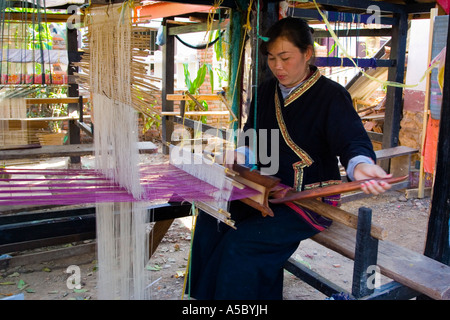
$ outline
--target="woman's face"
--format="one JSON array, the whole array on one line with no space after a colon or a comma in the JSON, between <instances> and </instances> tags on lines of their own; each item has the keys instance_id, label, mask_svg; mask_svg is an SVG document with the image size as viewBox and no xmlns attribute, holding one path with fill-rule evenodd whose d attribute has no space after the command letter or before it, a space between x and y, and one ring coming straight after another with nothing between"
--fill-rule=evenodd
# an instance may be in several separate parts
<instances>
[{"instance_id":1,"label":"woman's face","mask_svg":"<svg viewBox=\"0 0 450 320\"><path fill-rule=\"evenodd\" d=\"M305 52L301 52L299 48L285 38L283 37L279 37L268 46L268 65L271 71L281 84L288 88L294 87L303 81L309 73L309 66L308 62L312 55L312 48L308 48Z\"/></svg>"}]
</instances>

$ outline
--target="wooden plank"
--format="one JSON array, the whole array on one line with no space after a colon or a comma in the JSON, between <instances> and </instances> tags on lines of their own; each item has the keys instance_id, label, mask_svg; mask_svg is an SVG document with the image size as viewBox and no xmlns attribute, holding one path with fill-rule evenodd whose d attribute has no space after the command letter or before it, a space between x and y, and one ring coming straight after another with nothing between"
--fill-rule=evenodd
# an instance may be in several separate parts
<instances>
[{"instance_id":1,"label":"wooden plank","mask_svg":"<svg viewBox=\"0 0 450 320\"><path fill-rule=\"evenodd\" d=\"M207 23L193 23L188 25L180 26L172 26L169 28L168 35L172 36L190 33L201 32L209 30L223 29L226 28L230 20L226 19L221 22L217 21L212 22L211 24Z\"/></svg>"},{"instance_id":2,"label":"wooden plank","mask_svg":"<svg viewBox=\"0 0 450 320\"><path fill-rule=\"evenodd\" d=\"M48 158L55 157L78 156L94 155L94 148L93 144L74 144L72 145L55 145L41 146L40 148L24 149L9 150L5 150L0 153L0 160L9 160L27 158ZM158 150L157 146L150 142L138 142L138 148L140 153L156 153Z\"/></svg>"},{"instance_id":3,"label":"wooden plank","mask_svg":"<svg viewBox=\"0 0 450 320\"><path fill-rule=\"evenodd\" d=\"M174 220L175 219L169 219L167 220L157 221L154 225L150 233L149 238L149 258L152 257L158 246L162 240L172 224Z\"/></svg>"},{"instance_id":4,"label":"wooden plank","mask_svg":"<svg viewBox=\"0 0 450 320\"><path fill-rule=\"evenodd\" d=\"M48 23L54 22L59 23L66 23L73 16L72 14L56 13L52 13L46 12L45 15L45 22ZM29 14L25 15L22 13L8 12L5 20L16 21L27 21L31 23L35 23L36 21L32 19L36 19L33 14ZM80 14L76 16L80 19L80 23L84 21L84 15Z\"/></svg>"},{"instance_id":5,"label":"wooden plank","mask_svg":"<svg viewBox=\"0 0 450 320\"><path fill-rule=\"evenodd\" d=\"M91 243L87 244L79 245L68 248L59 249L43 252L28 254L0 260L0 268L4 269L9 268L26 265L39 263L52 260L72 257L77 256L84 254L91 254L96 252L96 243Z\"/></svg>"},{"instance_id":6,"label":"wooden plank","mask_svg":"<svg viewBox=\"0 0 450 320\"><path fill-rule=\"evenodd\" d=\"M141 21L145 19L154 19L170 17L183 15L196 12L208 12L211 8L211 6L205 5L201 5L185 3L158 2L144 5L136 12L138 12L137 18Z\"/></svg>"},{"instance_id":7,"label":"wooden plank","mask_svg":"<svg viewBox=\"0 0 450 320\"><path fill-rule=\"evenodd\" d=\"M350 259L354 259L355 248L356 230L336 221L334 221L332 225L328 228L312 237L311 239L324 246Z\"/></svg>"},{"instance_id":8,"label":"wooden plank","mask_svg":"<svg viewBox=\"0 0 450 320\"><path fill-rule=\"evenodd\" d=\"M0 160L7 160L29 158L46 158L57 157L74 156L78 156L93 155L93 145L89 144L79 144L77 145L56 145L42 146L39 148L30 149L14 150L10 150L2 151L0 155Z\"/></svg>"},{"instance_id":9,"label":"wooden plank","mask_svg":"<svg viewBox=\"0 0 450 320\"><path fill-rule=\"evenodd\" d=\"M0 118L0 121L24 121L28 122L41 121L62 121L73 120L77 120L80 118L77 116L61 116L59 117L47 117L27 118ZM91 115L84 115L84 118L91 118Z\"/></svg>"},{"instance_id":10,"label":"wooden plank","mask_svg":"<svg viewBox=\"0 0 450 320\"><path fill-rule=\"evenodd\" d=\"M305 199L296 202L300 206L313 211L328 218L343 224L356 230L358 223L358 216L354 214L314 199ZM372 223L371 236L377 239L385 239L387 236L387 231L379 225L373 224Z\"/></svg>"},{"instance_id":11,"label":"wooden plank","mask_svg":"<svg viewBox=\"0 0 450 320\"><path fill-rule=\"evenodd\" d=\"M80 98L76 97L68 97L66 98L26 98L26 103L27 105L38 104L56 104L61 103L65 104L72 103L78 103ZM83 103L89 102L89 98L83 98Z\"/></svg>"},{"instance_id":12,"label":"wooden plank","mask_svg":"<svg viewBox=\"0 0 450 320\"><path fill-rule=\"evenodd\" d=\"M405 146L395 146L397 147L388 148L380 150L375 151L376 156L377 160L381 160L388 159L399 156L408 155L410 155L418 152L418 149Z\"/></svg>"},{"instance_id":13,"label":"wooden plank","mask_svg":"<svg viewBox=\"0 0 450 320\"><path fill-rule=\"evenodd\" d=\"M214 101L221 101L221 99L219 95L217 94L202 94L200 95L194 95L195 99L199 100ZM167 100L172 101L191 100L193 100L188 96L190 95L180 94L167 94L166 97Z\"/></svg>"},{"instance_id":14,"label":"wooden plank","mask_svg":"<svg viewBox=\"0 0 450 320\"><path fill-rule=\"evenodd\" d=\"M444 264L423 255L415 252L406 248L401 247L389 241L379 241L378 264L381 270L381 273L394 280L407 286L432 298L440 300L443 299L450 300L450 267Z\"/></svg>"},{"instance_id":15,"label":"wooden plank","mask_svg":"<svg viewBox=\"0 0 450 320\"><path fill-rule=\"evenodd\" d=\"M187 111L183 113L186 116L199 116L218 115L223 115L225 116L230 114L230 112L228 111ZM178 116L180 115L180 111L165 111L160 113L162 114L160 115L167 116Z\"/></svg>"},{"instance_id":16,"label":"wooden plank","mask_svg":"<svg viewBox=\"0 0 450 320\"><path fill-rule=\"evenodd\" d=\"M444 264L413 251L399 246L389 241L384 240L379 242L378 260L377 264L380 268L381 273L386 276L434 299L450 299L450 267ZM335 221L328 229L312 237L313 240L336 252L341 254L350 259L354 259L355 255L355 248L356 230L355 230Z\"/></svg>"},{"instance_id":17,"label":"wooden plank","mask_svg":"<svg viewBox=\"0 0 450 320\"><path fill-rule=\"evenodd\" d=\"M411 155L404 155L402 156L397 156L392 158L390 162L390 169L389 173L393 174L394 176L403 175L409 175L410 171L411 163Z\"/></svg>"}]
</instances>

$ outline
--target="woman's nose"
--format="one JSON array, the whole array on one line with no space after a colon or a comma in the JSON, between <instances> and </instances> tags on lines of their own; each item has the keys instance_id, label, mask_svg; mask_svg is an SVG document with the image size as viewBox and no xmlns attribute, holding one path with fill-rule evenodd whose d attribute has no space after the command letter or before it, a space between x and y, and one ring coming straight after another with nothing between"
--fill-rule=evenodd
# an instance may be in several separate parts
<instances>
[{"instance_id":1,"label":"woman's nose","mask_svg":"<svg viewBox=\"0 0 450 320\"><path fill-rule=\"evenodd\" d=\"M279 70L283 68L282 64L280 60L277 60L275 63L275 68Z\"/></svg>"}]
</instances>

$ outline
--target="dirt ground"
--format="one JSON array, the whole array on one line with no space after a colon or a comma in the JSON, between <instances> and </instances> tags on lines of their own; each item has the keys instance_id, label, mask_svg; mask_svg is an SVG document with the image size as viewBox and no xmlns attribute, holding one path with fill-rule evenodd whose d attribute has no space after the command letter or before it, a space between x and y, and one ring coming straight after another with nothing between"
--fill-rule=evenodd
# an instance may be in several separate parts
<instances>
[{"instance_id":1,"label":"dirt ground","mask_svg":"<svg viewBox=\"0 0 450 320\"><path fill-rule=\"evenodd\" d=\"M64 259L26 265L0 270L0 299L11 297L22 298L28 300L97 300L97 263L95 253ZM406 199L404 190L399 191L390 191L382 195L374 196L342 204L342 208L350 212L357 213L359 207L365 206L373 209L373 221L388 230L388 240L416 251L423 252L431 198L417 199ZM148 264L146 270L149 283L148 292L151 300L171 300L190 299L187 295L182 295L186 268L190 250L192 217L176 219ZM311 239L302 242L293 257L313 270L325 276L350 292L352 280L352 262L336 253L315 243ZM326 297L285 270L284 300L322 300ZM80 289L70 289L66 282L71 274L66 272L69 266L79 266L82 285ZM67 244L66 247L94 243L94 239L79 243ZM54 248L42 248L34 250L33 253L56 249ZM83 164L89 168L91 159L85 158ZM11 252L12 256L31 253L29 252Z\"/></svg>"}]
</instances>

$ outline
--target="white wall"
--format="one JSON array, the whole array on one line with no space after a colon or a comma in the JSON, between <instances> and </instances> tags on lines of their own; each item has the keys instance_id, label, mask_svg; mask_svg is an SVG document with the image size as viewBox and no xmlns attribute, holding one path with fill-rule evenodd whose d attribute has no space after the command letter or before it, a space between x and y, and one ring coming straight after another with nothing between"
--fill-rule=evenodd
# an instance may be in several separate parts
<instances>
[{"instance_id":1,"label":"white wall","mask_svg":"<svg viewBox=\"0 0 450 320\"><path fill-rule=\"evenodd\" d=\"M409 38L409 43L407 67L406 78L406 85L420 84L416 87L411 89L416 90L425 91L426 85L426 81L419 82L423 76L427 68L429 35L430 23L429 19L422 19L418 20L411 20L411 24Z\"/></svg>"}]
</instances>

